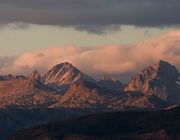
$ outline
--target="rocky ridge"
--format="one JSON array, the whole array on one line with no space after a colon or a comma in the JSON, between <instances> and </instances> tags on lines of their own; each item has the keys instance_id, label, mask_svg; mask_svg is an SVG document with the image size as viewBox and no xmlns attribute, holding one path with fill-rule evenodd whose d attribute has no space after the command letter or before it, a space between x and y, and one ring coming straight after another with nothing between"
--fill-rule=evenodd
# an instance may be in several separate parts
<instances>
[{"instance_id":1,"label":"rocky ridge","mask_svg":"<svg viewBox=\"0 0 180 140\"><path fill-rule=\"evenodd\" d=\"M159 62L153 65L146 68L141 71L134 77L132 79L129 83L125 86L124 91L129 92L141 92L145 94L146 95L152 95L156 96L161 99L165 101L176 103L180 103L180 79L179 80L180 75L175 67L167 62L160 60Z\"/></svg>"},{"instance_id":2,"label":"rocky ridge","mask_svg":"<svg viewBox=\"0 0 180 140\"><path fill-rule=\"evenodd\" d=\"M59 64L55 66L42 76L36 70L24 79L16 79L4 80L0 81L0 108L7 108L11 107L20 108L54 108L58 109L62 108L73 109L79 109L81 108L86 109L90 108L94 110L124 110L132 108L137 109L159 109L171 105L178 104L180 100L180 87L179 74L176 68L170 64L164 61L159 61L158 63L148 67L144 69L140 72L122 89L122 83L119 81L108 77L104 77L99 81L97 81L81 71L71 64L67 62Z\"/></svg>"}]
</instances>

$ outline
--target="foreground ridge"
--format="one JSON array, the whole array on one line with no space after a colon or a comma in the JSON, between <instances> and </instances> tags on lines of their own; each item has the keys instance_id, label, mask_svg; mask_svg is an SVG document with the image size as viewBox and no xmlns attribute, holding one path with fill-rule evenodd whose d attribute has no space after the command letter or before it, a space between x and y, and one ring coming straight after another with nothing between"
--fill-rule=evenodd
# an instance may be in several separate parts
<instances>
[{"instance_id":1,"label":"foreground ridge","mask_svg":"<svg viewBox=\"0 0 180 140\"><path fill-rule=\"evenodd\" d=\"M38 126L34 128L20 131L16 133L12 136L6 140L28 140L36 140L34 139L41 140L47 139L50 140L58 139L75 140L92 140L90 139L97 140L121 140L119 139L126 140L179 140L180 136L180 121L179 117L180 113L180 107L177 107L170 110L155 112L124 112L108 113L91 115L70 120L62 122L50 123L44 125Z\"/></svg>"}]
</instances>

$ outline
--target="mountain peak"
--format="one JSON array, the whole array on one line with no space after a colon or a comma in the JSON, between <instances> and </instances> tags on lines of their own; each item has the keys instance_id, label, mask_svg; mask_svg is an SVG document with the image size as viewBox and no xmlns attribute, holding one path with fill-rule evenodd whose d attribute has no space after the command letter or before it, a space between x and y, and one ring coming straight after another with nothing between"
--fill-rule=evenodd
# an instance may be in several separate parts
<instances>
[{"instance_id":1,"label":"mountain peak","mask_svg":"<svg viewBox=\"0 0 180 140\"><path fill-rule=\"evenodd\" d=\"M40 81L41 80L41 76L37 70L34 70L28 77L29 79L34 80L39 80Z\"/></svg>"},{"instance_id":2,"label":"mountain peak","mask_svg":"<svg viewBox=\"0 0 180 140\"><path fill-rule=\"evenodd\" d=\"M72 64L68 62L63 62L65 63L60 63L67 66L74 66Z\"/></svg>"},{"instance_id":3,"label":"mountain peak","mask_svg":"<svg viewBox=\"0 0 180 140\"><path fill-rule=\"evenodd\" d=\"M175 69L173 70L177 69L175 68L176 67L167 62L163 60L159 60L158 63L154 64L154 66L153 67L158 69L159 70L168 68L166 69ZM176 70L176 71L177 71L178 70Z\"/></svg>"},{"instance_id":4,"label":"mountain peak","mask_svg":"<svg viewBox=\"0 0 180 140\"><path fill-rule=\"evenodd\" d=\"M75 82L80 80L91 81L95 81L92 78L82 72L77 68L70 63L69 62L66 62L58 64L51 69L46 73L45 73L43 77L43 81L45 84L58 85L71 84L69 83Z\"/></svg>"},{"instance_id":5,"label":"mountain peak","mask_svg":"<svg viewBox=\"0 0 180 140\"><path fill-rule=\"evenodd\" d=\"M167 66L171 66L171 64L163 60L159 60L155 65L157 65L159 67Z\"/></svg>"},{"instance_id":6,"label":"mountain peak","mask_svg":"<svg viewBox=\"0 0 180 140\"><path fill-rule=\"evenodd\" d=\"M104 76L101 76L99 81L113 81L111 82L115 83L119 80L115 80L117 79L111 77L107 75L102 75Z\"/></svg>"},{"instance_id":7,"label":"mountain peak","mask_svg":"<svg viewBox=\"0 0 180 140\"><path fill-rule=\"evenodd\" d=\"M157 76L163 77L167 79L170 79L168 78L172 79L176 79L178 74L178 72L176 68L176 67L165 61L161 60L160 61L152 66L157 72Z\"/></svg>"},{"instance_id":8,"label":"mountain peak","mask_svg":"<svg viewBox=\"0 0 180 140\"><path fill-rule=\"evenodd\" d=\"M180 98L180 95L178 95L179 91L179 86L178 88L177 82L179 74L177 70L174 66L169 63L162 60L159 61L159 62L144 69L137 74L127 85L124 89L126 91L139 91L144 93L148 95L155 95L160 98L166 100L173 97Z\"/></svg>"},{"instance_id":9,"label":"mountain peak","mask_svg":"<svg viewBox=\"0 0 180 140\"><path fill-rule=\"evenodd\" d=\"M62 62L64 63L60 63L55 66L56 67L64 67L69 68L73 68L76 67L71 64L72 63L66 62Z\"/></svg>"},{"instance_id":10,"label":"mountain peak","mask_svg":"<svg viewBox=\"0 0 180 140\"><path fill-rule=\"evenodd\" d=\"M138 73L134 78L133 76L133 80L140 78L141 80L144 79L144 80L148 79L150 80L162 78L167 80L174 79L174 80L177 79L178 72L176 68L176 67L165 61L161 60L158 61L158 62L145 68Z\"/></svg>"},{"instance_id":11,"label":"mountain peak","mask_svg":"<svg viewBox=\"0 0 180 140\"><path fill-rule=\"evenodd\" d=\"M102 75L104 76L101 76L98 82L98 83L100 86L108 89L119 90L121 89L123 85L120 81L106 75Z\"/></svg>"},{"instance_id":12,"label":"mountain peak","mask_svg":"<svg viewBox=\"0 0 180 140\"><path fill-rule=\"evenodd\" d=\"M80 70L75 67L75 66L68 62L63 62L65 63L61 63L56 65L52 67L51 71L58 72L60 72L61 69L63 72L71 71L71 70L75 72L80 72Z\"/></svg>"},{"instance_id":13,"label":"mountain peak","mask_svg":"<svg viewBox=\"0 0 180 140\"><path fill-rule=\"evenodd\" d=\"M158 63L161 64L171 64L166 61L164 60L159 60Z\"/></svg>"}]
</instances>

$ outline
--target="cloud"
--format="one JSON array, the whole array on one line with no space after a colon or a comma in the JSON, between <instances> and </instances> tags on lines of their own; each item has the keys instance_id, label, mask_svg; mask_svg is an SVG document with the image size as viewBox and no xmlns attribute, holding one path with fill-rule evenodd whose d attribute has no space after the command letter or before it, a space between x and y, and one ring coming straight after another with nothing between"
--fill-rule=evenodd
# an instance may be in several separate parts
<instances>
[{"instance_id":1,"label":"cloud","mask_svg":"<svg viewBox=\"0 0 180 140\"><path fill-rule=\"evenodd\" d=\"M81 31L85 31L91 33L95 33L99 35L103 34L104 35L111 33L113 33L120 30L120 28L121 30L120 25L116 25L112 24L113 25L78 25L74 26L75 29Z\"/></svg>"},{"instance_id":2,"label":"cloud","mask_svg":"<svg viewBox=\"0 0 180 140\"><path fill-rule=\"evenodd\" d=\"M99 33L103 33L107 31L105 30L111 29L113 30L119 27L119 25L133 25L138 26L161 27L166 26L179 25L180 21L180 12L179 8L180 2L179 0L171 0L171 2L168 0L110 0L112 1L106 0L37 0L31 0L27 1L21 0L0 0L0 24L5 25L9 23L19 23L45 25L67 26L71 26L77 29L84 30L90 32Z\"/></svg>"},{"instance_id":3,"label":"cloud","mask_svg":"<svg viewBox=\"0 0 180 140\"><path fill-rule=\"evenodd\" d=\"M83 47L67 46L55 47L51 47L43 49L38 50L34 52L25 53L15 58L13 57L0 58L0 73L29 73L35 69L38 69L41 73L45 72L53 66L59 63L67 61L73 64L78 67L82 71L91 75L95 77L100 76L100 74L106 74L118 76L119 74L120 78L126 77L123 80L131 79L132 74L136 73L143 68L151 64L155 63L161 59L169 62L176 66L180 71L180 31L172 31L165 35L147 40L146 40L135 45L130 46L118 45L111 45L95 47L88 47L90 48Z\"/></svg>"}]
</instances>

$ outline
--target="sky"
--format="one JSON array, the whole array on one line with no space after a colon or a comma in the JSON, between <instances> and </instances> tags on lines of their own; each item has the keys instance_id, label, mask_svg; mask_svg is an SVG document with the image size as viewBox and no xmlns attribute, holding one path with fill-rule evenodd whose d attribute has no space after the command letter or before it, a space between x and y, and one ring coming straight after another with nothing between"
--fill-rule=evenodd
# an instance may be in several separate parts
<instances>
[{"instance_id":1,"label":"sky","mask_svg":"<svg viewBox=\"0 0 180 140\"><path fill-rule=\"evenodd\" d=\"M180 70L179 62L180 58L179 36L180 32L179 28L180 18L180 12L179 8L180 4L180 0L110 0L50 0L32 0L28 1L20 0L0 0L0 73L4 74L11 73L17 74L22 73L28 73L37 68L42 73L57 63L60 63L64 61L69 61L80 68L87 73L95 77L98 75L103 74L115 75L115 77L120 77L120 79L127 80L132 75L145 66L156 62L160 59L164 59L177 66L177 69Z\"/></svg>"},{"instance_id":2,"label":"sky","mask_svg":"<svg viewBox=\"0 0 180 140\"><path fill-rule=\"evenodd\" d=\"M12 55L20 54L24 52L31 51L41 48L60 46L73 45L77 47L93 47L110 44L134 44L145 39L160 35L165 33L171 29L166 28L162 29L154 28L143 27L145 28L137 28L133 26L122 25L120 30L104 34L88 33L90 32L76 30L71 27L58 27L43 25L30 25L25 29L23 29L15 28L13 24L6 26L2 29L0 29L0 54L1 56Z\"/></svg>"}]
</instances>

